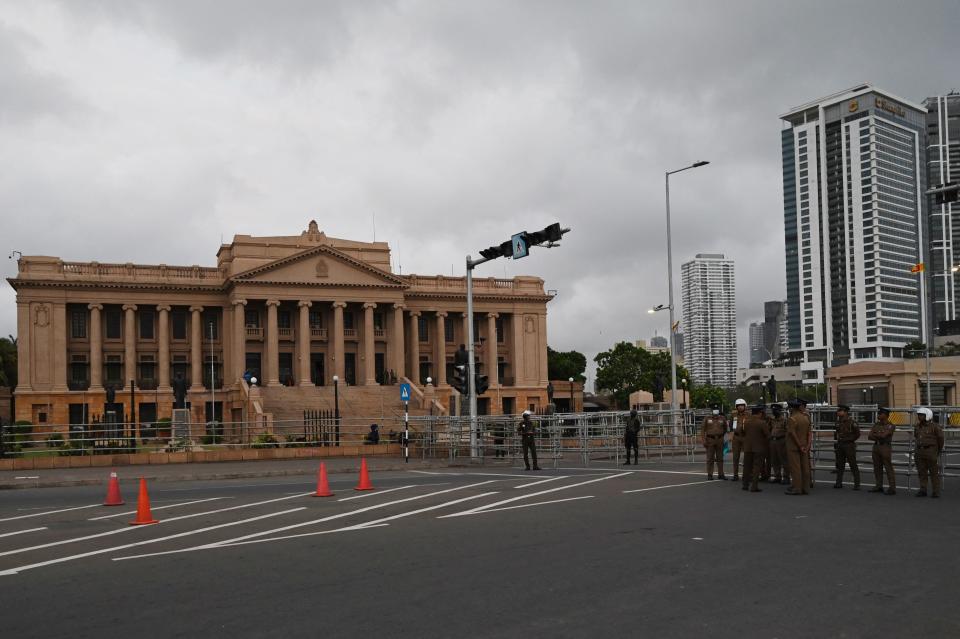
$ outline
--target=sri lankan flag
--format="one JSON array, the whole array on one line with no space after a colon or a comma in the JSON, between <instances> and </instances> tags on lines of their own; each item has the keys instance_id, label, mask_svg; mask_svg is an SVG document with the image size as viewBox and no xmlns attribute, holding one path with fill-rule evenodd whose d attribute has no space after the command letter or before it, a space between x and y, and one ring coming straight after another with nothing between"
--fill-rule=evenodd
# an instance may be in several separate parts
<instances>
[{"instance_id":1,"label":"sri lankan flag","mask_svg":"<svg viewBox=\"0 0 960 639\"><path fill-rule=\"evenodd\" d=\"M925 264L922 262L915 264L911 269L911 273L923 273L925 270Z\"/></svg>"}]
</instances>

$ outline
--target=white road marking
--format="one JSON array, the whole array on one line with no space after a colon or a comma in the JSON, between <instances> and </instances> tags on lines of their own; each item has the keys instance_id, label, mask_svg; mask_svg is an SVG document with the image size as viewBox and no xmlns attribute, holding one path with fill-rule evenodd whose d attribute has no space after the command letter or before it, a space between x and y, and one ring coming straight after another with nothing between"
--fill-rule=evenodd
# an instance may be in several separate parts
<instances>
[{"instance_id":1,"label":"white road marking","mask_svg":"<svg viewBox=\"0 0 960 639\"><path fill-rule=\"evenodd\" d=\"M525 508L538 506L578 500L594 498L594 496L580 496L576 497L553 500L508 506L500 508L494 508L478 510L467 514L474 515L480 515L489 513L515 509Z\"/></svg>"},{"instance_id":2,"label":"white road marking","mask_svg":"<svg viewBox=\"0 0 960 639\"><path fill-rule=\"evenodd\" d=\"M339 502L349 501L357 499L365 498L382 494L406 489L414 487L413 485L406 485L408 486L403 486L385 490L381 490L343 498L336 500Z\"/></svg>"},{"instance_id":3,"label":"white road marking","mask_svg":"<svg viewBox=\"0 0 960 639\"><path fill-rule=\"evenodd\" d=\"M713 483L709 480L703 480L705 481L692 482L680 484L668 485L651 487L647 488L627 490L621 491L624 493L633 493L651 491L669 488L686 486Z\"/></svg>"},{"instance_id":4,"label":"white road marking","mask_svg":"<svg viewBox=\"0 0 960 639\"><path fill-rule=\"evenodd\" d=\"M348 527L343 530L355 530L377 525L384 525L385 522L411 516L425 512L436 510L467 501L498 494L494 491L469 496L448 502L394 515ZM276 537L271 540L276 540Z\"/></svg>"},{"instance_id":5,"label":"white road marking","mask_svg":"<svg viewBox=\"0 0 960 639\"><path fill-rule=\"evenodd\" d=\"M155 511L180 507L198 503L209 502L209 501L225 499L224 496L197 500L169 505L155 507L151 507L151 511ZM136 510L131 511L121 512L88 519L88 521L97 521L119 516L124 516L136 514Z\"/></svg>"},{"instance_id":6,"label":"white road marking","mask_svg":"<svg viewBox=\"0 0 960 639\"><path fill-rule=\"evenodd\" d=\"M606 480L625 476L630 473L622 473L615 475L608 475L598 478L554 488L548 489L495 502L491 504L466 511L438 517L439 518L445 518L461 516L472 514L478 511L497 507L509 503L541 495L568 489Z\"/></svg>"},{"instance_id":7,"label":"white road marking","mask_svg":"<svg viewBox=\"0 0 960 639\"><path fill-rule=\"evenodd\" d=\"M691 539L697 541L701 541L704 539L700 537L695 537Z\"/></svg>"},{"instance_id":8,"label":"white road marking","mask_svg":"<svg viewBox=\"0 0 960 639\"><path fill-rule=\"evenodd\" d=\"M40 527L36 528L28 529L6 533L0 534L0 538L18 535L33 532L45 530L48 528L46 527Z\"/></svg>"},{"instance_id":9,"label":"white road marking","mask_svg":"<svg viewBox=\"0 0 960 639\"><path fill-rule=\"evenodd\" d=\"M446 472L419 471L414 470L409 472L422 474L433 475L462 476L467 476L471 477L475 476L504 477L511 477L527 479L531 477L530 475L526 475L505 473L488 473L468 472L464 473Z\"/></svg>"},{"instance_id":10,"label":"white road marking","mask_svg":"<svg viewBox=\"0 0 960 639\"><path fill-rule=\"evenodd\" d=\"M23 515L0 519L0 522L10 521L28 518L37 517L58 513L92 508L101 507L103 504L93 504L95 505L90 505L67 508Z\"/></svg>"},{"instance_id":11,"label":"white road marking","mask_svg":"<svg viewBox=\"0 0 960 639\"><path fill-rule=\"evenodd\" d=\"M108 548L95 550L87 552L17 567L11 569L0 571L0 576L14 575L27 570L51 565L125 549L169 540L202 533L217 529L239 525L303 510L307 507L299 507L275 513L270 513L242 520L207 527L166 536L158 538L145 540Z\"/></svg>"},{"instance_id":12,"label":"white road marking","mask_svg":"<svg viewBox=\"0 0 960 639\"><path fill-rule=\"evenodd\" d=\"M514 487L517 489L520 489L538 485L541 484L558 480L567 478L570 476L557 476L541 480L530 483L522 484Z\"/></svg>"},{"instance_id":13,"label":"white road marking","mask_svg":"<svg viewBox=\"0 0 960 639\"><path fill-rule=\"evenodd\" d=\"M38 476L15 476L15 479L20 480L35 480L41 478Z\"/></svg>"},{"instance_id":14,"label":"white road marking","mask_svg":"<svg viewBox=\"0 0 960 639\"><path fill-rule=\"evenodd\" d=\"M311 535L315 533L299 534L267 539L258 539L274 534L306 526L314 525L393 505L430 497L455 491L493 483L494 479L482 482L466 485L378 504L291 525L208 544L171 551L138 556L136 558L148 557L163 554L173 554L191 552L225 546L258 543Z\"/></svg>"},{"instance_id":15,"label":"white road marking","mask_svg":"<svg viewBox=\"0 0 960 639\"><path fill-rule=\"evenodd\" d=\"M673 474L696 475L704 475L704 472L688 471L657 470L649 469L638 469L630 472L660 473L665 474Z\"/></svg>"},{"instance_id":16,"label":"white road marking","mask_svg":"<svg viewBox=\"0 0 960 639\"><path fill-rule=\"evenodd\" d=\"M0 552L0 557L15 554L81 541L113 535L136 530L146 530L148 527L136 526L127 526L114 530L78 537L8 551ZM197 517L266 504L291 499L308 495L313 493L302 493L292 496L284 497L219 509L164 519L159 522L162 524Z\"/></svg>"}]
</instances>

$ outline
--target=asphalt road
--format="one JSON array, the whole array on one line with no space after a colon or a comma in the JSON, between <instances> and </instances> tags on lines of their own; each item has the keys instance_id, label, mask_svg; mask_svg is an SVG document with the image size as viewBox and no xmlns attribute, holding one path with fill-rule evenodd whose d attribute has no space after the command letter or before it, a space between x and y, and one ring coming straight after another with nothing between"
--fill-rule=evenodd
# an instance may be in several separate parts
<instances>
[{"instance_id":1,"label":"asphalt road","mask_svg":"<svg viewBox=\"0 0 960 639\"><path fill-rule=\"evenodd\" d=\"M833 477L819 472L820 484L809 497L787 497L781 486L763 485L764 493L746 493L732 482L706 482L698 464L652 463L626 469L603 467L530 473L504 468L374 473L375 492L355 493L353 476L331 476L335 498L309 498L313 477L156 484L149 493L159 525L130 527L136 486L123 484L126 507L102 508L104 487L32 489L0 493L0 627L8 637L595 637L845 637L960 636L960 616L955 603L960 566L954 546L960 526L960 481L948 480L941 500L917 499L903 487L896 497L831 488Z\"/></svg>"}]
</instances>

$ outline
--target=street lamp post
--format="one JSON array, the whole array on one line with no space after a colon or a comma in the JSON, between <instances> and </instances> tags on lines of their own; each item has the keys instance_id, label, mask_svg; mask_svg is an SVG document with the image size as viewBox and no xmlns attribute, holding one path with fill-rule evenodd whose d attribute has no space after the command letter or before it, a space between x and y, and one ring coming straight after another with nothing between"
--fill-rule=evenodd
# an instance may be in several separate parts
<instances>
[{"instance_id":1,"label":"street lamp post","mask_svg":"<svg viewBox=\"0 0 960 639\"><path fill-rule=\"evenodd\" d=\"M574 378L569 376L568 381L570 384L570 412L575 414L574 386L573 388Z\"/></svg>"},{"instance_id":2,"label":"street lamp post","mask_svg":"<svg viewBox=\"0 0 960 639\"><path fill-rule=\"evenodd\" d=\"M334 416L335 420L335 446L339 446L340 434L340 421L339 398L338 388L339 380L339 376L335 375L331 378L334 384L335 406Z\"/></svg>"},{"instance_id":3,"label":"street lamp post","mask_svg":"<svg viewBox=\"0 0 960 639\"><path fill-rule=\"evenodd\" d=\"M676 396L677 386L675 341L674 328L675 322L672 277L672 247L669 180L670 175L709 164L709 161L699 161L680 169L665 172L666 229L667 240L668 282L668 303L670 326L670 337L669 341L671 364L671 418L675 424L676 414L678 409Z\"/></svg>"}]
</instances>

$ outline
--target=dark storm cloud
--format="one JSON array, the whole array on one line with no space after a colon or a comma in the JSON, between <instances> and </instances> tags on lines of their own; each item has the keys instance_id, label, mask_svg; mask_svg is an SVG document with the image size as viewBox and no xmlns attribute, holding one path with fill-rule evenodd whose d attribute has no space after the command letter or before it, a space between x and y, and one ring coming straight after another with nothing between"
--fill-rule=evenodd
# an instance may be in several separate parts
<instances>
[{"instance_id":1,"label":"dark storm cloud","mask_svg":"<svg viewBox=\"0 0 960 639\"><path fill-rule=\"evenodd\" d=\"M12 3L0 15L0 23L32 44L17 44L16 78L52 93L24 91L19 114L50 114L44 127L18 127L0 149L0 204L11 249L105 261L211 263L221 235L298 233L312 217L332 236L365 239L387 239L403 272L462 273L463 257L519 231L559 221L575 229L560 249L536 251L524 261L484 264L480 276L535 273L560 293L549 309L551 346L594 354L621 339L647 338L666 329L665 314L647 315L646 308L666 301L663 171L708 158L711 165L672 178L675 278L678 301L680 264L700 252L723 252L736 260L741 352L746 352L745 326L762 314L762 301L785 296L778 114L799 103L868 80L913 101L960 85L956 74L958 15L955 2L479 2L213 2L104 2ZM97 114L72 122L53 107L70 94ZM0 334L15 330L11 291L0 295Z\"/></svg>"}]
</instances>

